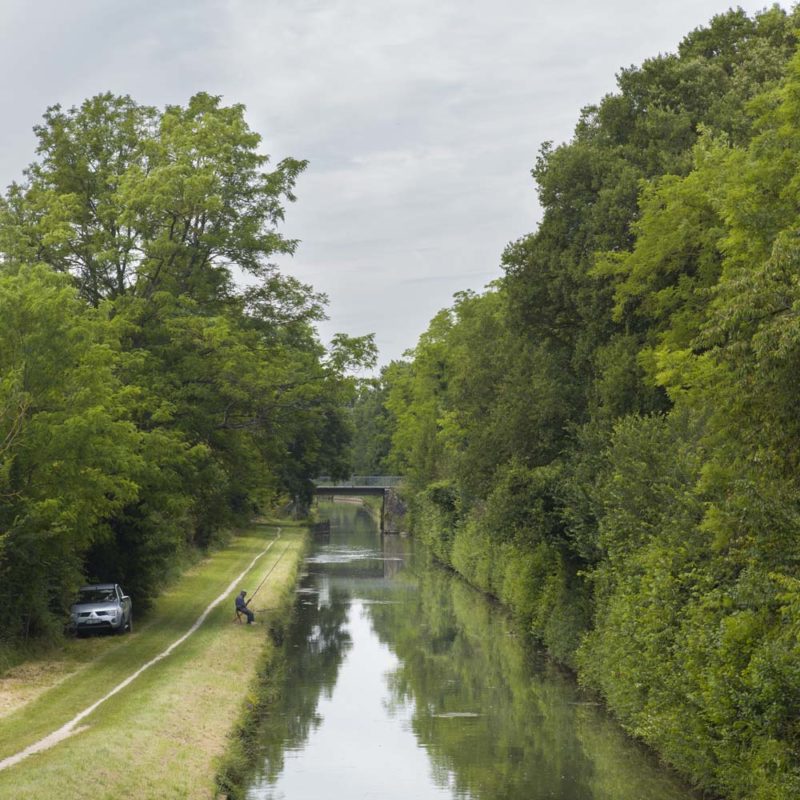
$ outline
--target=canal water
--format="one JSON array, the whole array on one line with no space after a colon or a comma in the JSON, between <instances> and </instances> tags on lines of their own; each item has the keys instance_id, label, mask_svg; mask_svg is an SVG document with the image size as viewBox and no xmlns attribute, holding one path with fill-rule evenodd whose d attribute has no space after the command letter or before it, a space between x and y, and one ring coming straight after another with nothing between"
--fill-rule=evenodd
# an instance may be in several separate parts
<instances>
[{"instance_id":1,"label":"canal water","mask_svg":"<svg viewBox=\"0 0 800 800\"><path fill-rule=\"evenodd\" d=\"M419 800L453 798L468 800L688 800L695 796L657 765L651 755L625 737L594 699L577 688L572 677L530 647L504 612L450 573L433 564L412 540L394 535L381 536L367 510L355 505L327 504L322 514L332 521L331 535L313 543L298 589L295 619L284 643L286 655L277 684L276 698L260 721L256 739L256 764L246 796L249 800Z\"/></svg>"}]
</instances>

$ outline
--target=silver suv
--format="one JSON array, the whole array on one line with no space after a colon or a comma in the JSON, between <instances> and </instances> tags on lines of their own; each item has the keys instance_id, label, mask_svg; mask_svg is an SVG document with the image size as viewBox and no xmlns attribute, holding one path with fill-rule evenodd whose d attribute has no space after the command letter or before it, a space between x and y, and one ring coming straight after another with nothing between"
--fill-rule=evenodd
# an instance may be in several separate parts
<instances>
[{"instance_id":1,"label":"silver suv","mask_svg":"<svg viewBox=\"0 0 800 800\"><path fill-rule=\"evenodd\" d=\"M118 584L109 583L84 586L80 590L77 602L71 606L70 619L70 629L78 635L91 630L110 630L117 633L132 631L133 624L131 599L122 590Z\"/></svg>"}]
</instances>

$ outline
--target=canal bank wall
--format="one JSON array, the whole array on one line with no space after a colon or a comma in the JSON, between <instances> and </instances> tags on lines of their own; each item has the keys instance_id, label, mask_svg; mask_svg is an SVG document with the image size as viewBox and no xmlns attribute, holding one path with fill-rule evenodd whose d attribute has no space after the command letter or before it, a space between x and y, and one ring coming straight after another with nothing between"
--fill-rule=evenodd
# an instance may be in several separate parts
<instances>
[{"instance_id":1,"label":"canal bank wall","mask_svg":"<svg viewBox=\"0 0 800 800\"><path fill-rule=\"evenodd\" d=\"M394 488L388 488L384 497L370 496L358 497L336 496L332 497L334 502L355 504L363 506L374 520L377 526L382 528L384 533L404 533L408 532L407 521L407 505L401 494Z\"/></svg>"}]
</instances>

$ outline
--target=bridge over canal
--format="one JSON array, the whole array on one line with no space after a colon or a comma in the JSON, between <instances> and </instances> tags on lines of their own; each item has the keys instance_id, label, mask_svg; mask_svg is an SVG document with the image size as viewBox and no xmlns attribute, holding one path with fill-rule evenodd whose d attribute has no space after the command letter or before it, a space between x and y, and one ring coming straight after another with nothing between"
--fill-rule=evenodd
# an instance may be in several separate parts
<instances>
[{"instance_id":1,"label":"bridge over canal","mask_svg":"<svg viewBox=\"0 0 800 800\"><path fill-rule=\"evenodd\" d=\"M402 476L352 476L347 480L335 481L325 476L319 478L314 481L314 495L318 497L351 496L382 496L380 528L381 533L385 533L385 515L387 494L397 489L402 481Z\"/></svg>"}]
</instances>

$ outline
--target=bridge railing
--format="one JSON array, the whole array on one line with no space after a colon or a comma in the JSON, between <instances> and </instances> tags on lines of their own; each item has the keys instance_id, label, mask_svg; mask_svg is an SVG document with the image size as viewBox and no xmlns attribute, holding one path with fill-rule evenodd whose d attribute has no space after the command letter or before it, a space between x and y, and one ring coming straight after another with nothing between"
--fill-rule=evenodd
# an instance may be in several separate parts
<instances>
[{"instance_id":1,"label":"bridge railing","mask_svg":"<svg viewBox=\"0 0 800 800\"><path fill-rule=\"evenodd\" d=\"M340 487L344 488L361 487L390 488L396 487L402 483L403 476L392 476L380 475L376 476L352 475L348 479L335 481L328 476L320 476L314 480L315 486L321 488L333 488Z\"/></svg>"}]
</instances>

